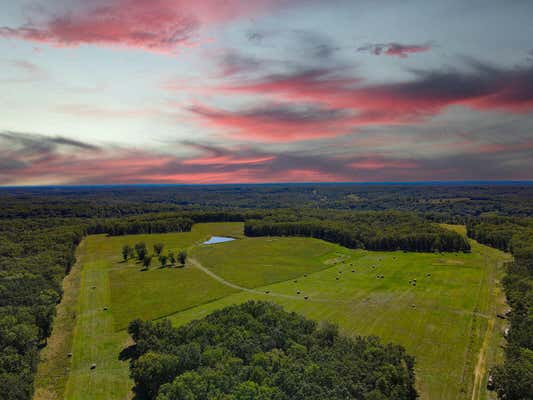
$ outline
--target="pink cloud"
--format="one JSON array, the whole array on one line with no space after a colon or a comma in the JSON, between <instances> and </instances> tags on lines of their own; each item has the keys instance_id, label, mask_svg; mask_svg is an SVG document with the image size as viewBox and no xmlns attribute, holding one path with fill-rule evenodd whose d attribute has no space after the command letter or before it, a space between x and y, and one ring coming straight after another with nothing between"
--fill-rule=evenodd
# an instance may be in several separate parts
<instances>
[{"instance_id":1,"label":"pink cloud","mask_svg":"<svg viewBox=\"0 0 533 400\"><path fill-rule=\"evenodd\" d=\"M183 165L232 165L253 164L264 163L264 162L273 160L275 156L269 156L250 158L235 158L228 156L220 156L216 157L207 157L191 159L187 159L183 161Z\"/></svg>"},{"instance_id":2,"label":"pink cloud","mask_svg":"<svg viewBox=\"0 0 533 400\"><path fill-rule=\"evenodd\" d=\"M362 160L358 161L347 164L351 167L355 169L372 170L376 170L388 168L411 169L419 167L418 163L406 161L392 160L388 160L382 157L370 158L366 157Z\"/></svg>"},{"instance_id":3,"label":"pink cloud","mask_svg":"<svg viewBox=\"0 0 533 400\"><path fill-rule=\"evenodd\" d=\"M411 54L418 53L427 52L431 50L431 44L402 44L395 42L390 43L385 43L369 44L358 48L357 51L367 51L375 55L382 55L393 56L403 58L407 58Z\"/></svg>"},{"instance_id":4,"label":"pink cloud","mask_svg":"<svg viewBox=\"0 0 533 400\"><path fill-rule=\"evenodd\" d=\"M112 0L103 5L99 2L89 3L91 7L80 9L54 16L41 24L28 23L17 28L7 27L0 28L0 37L20 39L40 43L45 43L59 47L78 46L84 44L131 47L158 52L171 52L178 46L189 46L193 44L200 28L204 25L216 24L247 16L252 16L278 6L285 2L272 0L262 0L250 2L235 0L226 0L222 2L215 0L194 1L190 0Z\"/></svg>"},{"instance_id":5,"label":"pink cloud","mask_svg":"<svg viewBox=\"0 0 533 400\"><path fill-rule=\"evenodd\" d=\"M185 157L177 157L170 153L147 149L139 150L90 144L63 137L55 137L7 132L0 132L0 185L60 184L167 183L235 183L345 181L380 181L438 179L492 179L499 178L530 179L532 141L505 144L500 147L480 148L489 152L472 151L467 155L454 153L448 156L436 157L401 158L385 153L365 153L362 157L344 150L342 154L308 154L300 152L267 152L252 148L233 148L193 143L180 143L195 150L195 154Z\"/></svg>"},{"instance_id":6,"label":"pink cloud","mask_svg":"<svg viewBox=\"0 0 533 400\"><path fill-rule=\"evenodd\" d=\"M391 43L385 51L384 54L386 55L399 57L404 58L408 57L409 54L425 52L429 51L432 47L428 45L403 45L396 43Z\"/></svg>"},{"instance_id":7,"label":"pink cloud","mask_svg":"<svg viewBox=\"0 0 533 400\"><path fill-rule=\"evenodd\" d=\"M420 122L426 117L437 114L450 105L458 105L485 110L500 109L516 113L520 113L533 110L533 67L502 70L474 63L474 71L467 73L455 71L418 72L412 80L406 81L369 85L359 78L348 78L336 75L334 70L319 70L298 72L287 76L272 76L253 81L240 81L236 83L219 87L220 93L232 93L253 94L257 96L267 96L278 100L317 103L332 109L348 109L358 113L359 124L390 124Z\"/></svg>"},{"instance_id":8,"label":"pink cloud","mask_svg":"<svg viewBox=\"0 0 533 400\"><path fill-rule=\"evenodd\" d=\"M247 140L281 142L287 142L299 140L336 136L340 134L348 133L354 124L354 119L348 115L331 110L314 108L291 108L291 105L285 104L264 107L235 112L214 109L203 106L197 106L190 109L197 116L199 121L205 125L232 137L243 138Z\"/></svg>"}]
</instances>

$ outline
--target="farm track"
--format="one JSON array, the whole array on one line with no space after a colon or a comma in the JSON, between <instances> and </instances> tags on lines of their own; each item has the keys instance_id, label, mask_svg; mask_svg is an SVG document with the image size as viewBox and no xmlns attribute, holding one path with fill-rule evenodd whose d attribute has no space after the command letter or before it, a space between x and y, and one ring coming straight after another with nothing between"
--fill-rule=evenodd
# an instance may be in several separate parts
<instances>
[{"instance_id":1,"label":"farm track","mask_svg":"<svg viewBox=\"0 0 533 400\"><path fill-rule=\"evenodd\" d=\"M266 294L270 296L275 297L294 300L324 303L356 305L366 302L365 298L359 301L322 298L313 297L306 300L302 295L298 296L272 292L266 293L265 290L260 290L251 288L247 288L233 283L226 280L201 264L199 261L193 258L189 257L188 261L193 267L197 268L212 278L225 285L234 289L253 294L265 295ZM480 317L489 319L491 317L486 314L478 312L467 312L459 310L441 307L437 309L461 315L475 315ZM407 289L401 296L400 298L405 297L410 292ZM275 282L279 284L284 282Z\"/></svg>"},{"instance_id":2,"label":"farm track","mask_svg":"<svg viewBox=\"0 0 533 400\"><path fill-rule=\"evenodd\" d=\"M482 398L484 378L487 372L487 363L486 359L492 336L493 336L496 319L497 305L496 300L489 305L488 313L490 314L488 321L487 328L485 332L474 371L474 382L473 384L471 400L479 400ZM490 272L488 276L488 289L491 293L495 288L495 269L490 267ZM487 267L489 263L486 256L485 260L485 264Z\"/></svg>"}]
</instances>

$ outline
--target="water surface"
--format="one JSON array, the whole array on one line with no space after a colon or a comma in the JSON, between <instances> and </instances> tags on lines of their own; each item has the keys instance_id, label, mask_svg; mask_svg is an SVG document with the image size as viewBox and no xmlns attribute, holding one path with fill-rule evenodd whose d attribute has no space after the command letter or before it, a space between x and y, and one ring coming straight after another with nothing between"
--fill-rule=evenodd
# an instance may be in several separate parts
<instances>
[{"instance_id":1,"label":"water surface","mask_svg":"<svg viewBox=\"0 0 533 400\"><path fill-rule=\"evenodd\" d=\"M212 236L210 239L202 243L205 244L214 244L226 242L235 240L234 238L228 237L216 236Z\"/></svg>"}]
</instances>

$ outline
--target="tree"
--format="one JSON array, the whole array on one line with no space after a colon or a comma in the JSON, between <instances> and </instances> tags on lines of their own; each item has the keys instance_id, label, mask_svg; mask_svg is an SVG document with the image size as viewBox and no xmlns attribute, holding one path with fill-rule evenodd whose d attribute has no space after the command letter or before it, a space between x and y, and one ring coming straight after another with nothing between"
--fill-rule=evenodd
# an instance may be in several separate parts
<instances>
[{"instance_id":1,"label":"tree","mask_svg":"<svg viewBox=\"0 0 533 400\"><path fill-rule=\"evenodd\" d=\"M168 259L171 265L174 265L176 261L176 259L175 255L173 251L169 251L168 254Z\"/></svg>"},{"instance_id":2,"label":"tree","mask_svg":"<svg viewBox=\"0 0 533 400\"><path fill-rule=\"evenodd\" d=\"M185 263L187 258L187 254L186 250L181 250L178 254L178 260L180 264L185 265Z\"/></svg>"},{"instance_id":3,"label":"tree","mask_svg":"<svg viewBox=\"0 0 533 400\"><path fill-rule=\"evenodd\" d=\"M146 254L143 259L143 265L145 269L148 269L150 267L152 260L152 256L147 254Z\"/></svg>"},{"instance_id":4,"label":"tree","mask_svg":"<svg viewBox=\"0 0 533 400\"><path fill-rule=\"evenodd\" d=\"M154 253L158 256L160 255L164 247L164 244L162 243L157 243L153 245L154 251Z\"/></svg>"},{"instance_id":5,"label":"tree","mask_svg":"<svg viewBox=\"0 0 533 400\"><path fill-rule=\"evenodd\" d=\"M338 334L336 325L324 324L317 330L317 324L295 313L287 313L279 306L269 303L252 301L218 310L201 320L195 320L180 328L172 327L169 321L151 322L133 321L128 329L135 342L135 353L130 367L131 375L136 385L135 391L146 399L169 400L220 399L247 400L327 399L332 400L359 399L388 400L414 400L418 397L415 389L414 358L408 355L400 345L382 345L377 337L363 337L349 338Z\"/></svg>"},{"instance_id":6,"label":"tree","mask_svg":"<svg viewBox=\"0 0 533 400\"><path fill-rule=\"evenodd\" d=\"M159 256L159 260L160 262L162 267L165 267L167 264L167 260L169 258L165 255L161 255Z\"/></svg>"},{"instance_id":7,"label":"tree","mask_svg":"<svg viewBox=\"0 0 533 400\"><path fill-rule=\"evenodd\" d=\"M175 356L149 352L143 355L132 364L131 371L131 375L138 385L137 388L139 392L144 394L151 398L155 398L161 385L167 382L171 382L178 374L179 370L179 359Z\"/></svg>"},{"instance_id":8,"label":"tree","mask_svg":"<svg viewBox=\"0 0 533 400\"><path fill-rule=\"evenodd\" d=\"M123 260L126 261L130 258L131 255L133 250L130 245L127 244L122 247L122 252Z\"/></svg>"},{"instance_id":9,"label":"tree","mask_svg":"<svg viewBox=\"0 0 533 400\"><path fill-rule=\"evenodd\" d=\"M136 244L135 245L135 251L137 255L137 258L142 261L148 253L146 245L144 242L140 242Z\"/></svg>"}]
</instances>

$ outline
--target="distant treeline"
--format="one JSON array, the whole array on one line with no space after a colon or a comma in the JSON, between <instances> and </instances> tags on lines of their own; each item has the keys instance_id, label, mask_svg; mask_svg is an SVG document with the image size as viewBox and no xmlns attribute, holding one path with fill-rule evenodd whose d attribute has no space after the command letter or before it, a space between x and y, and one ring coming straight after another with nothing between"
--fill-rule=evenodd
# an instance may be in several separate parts
<instances>
[{"instance_id":1,"label":"distant treeline","mask_svg":"<svg viewBox=\"0 0 533 400\"><path fill-rule=\"evenodd\" d=\"M312 210L296 212L279 211L261 220L248 220L245 224L245 235L250 236L299 236L312 237L340 244L346 247L390 251L400 250L421 252L448 251L470 251L470 246L467 240L455 232L442 228L423 219L413 214L390 211L386 212L361 212L317 211Z\"/></svg>"},{"instance_id":2,"label":"distant treeline","mask_svg":"<svg viewBox=\"0 0 533 400\"><path fill-rule=\"evenodd\" d=\"M511 311L508 316L510 324L505 351L505 362L492 370L493 381L500 399L530 399L533 393L533 220L502 217L492 217L470 222L468 226L468 234L473 238L481 242L503 250L510 251L514 257L514 262L508 264L503 283L508 303L511 307Z\"/></svg>"},{"instance_id":3,"label":"distant treeline","mask_svg":"<svg viewBox=\"0 0 533 400\"><path fill-rule=\"evenodd\" d=\"M319 399L338 400L351 399L414 400L418 397L415 388L414 359L406 353L403 347L390 344L383 346L376 337L347 338L340 335L336 326L329 324L320 325L297 314L285 312L281 307L270 303L252 301L216 311L201 320L195 320L182 327L173 328L168 320L153 323L136 320L130 324L128 330L134 341L131 375L135 383L135 392L142 399L175 400L224 399L231 400L300 400Z\"/></svg>"},{"instance_id":4,"label":"distant treeline","mask_svg":"<svg viewBox=\"0 0 533 400\"><path fill-rule=\"evenodd\" d=\"M209 222L242 222L249 218L261 218L269 213L265 211L223 211L219 212L213 211L181 211L179 212L153 213L117 218L112 218L92 220L87 230L87 234L99 234L104 233L114 236L130 234L141 234L175 232L183 232L190 231L194 223Z\"/></svg>"},{"instance_id":5,"label":"distant treeline","mask_svg":"<svg viewBox=\"0 0 533 400\"><path fill-rule=\"evenodd\" d=\"M493 213L510 216L533 216L533 185L521 184L493 185L480 183L475 185L448 184L388 185L366 184L278 184L256 185L205 185L84 187L18 188L0 188L0 218L69 217L91 218L96 217L102 218L119 217L155 212L213 209L266 209L289 208L341 209L359 211L373 211L394 210L414 212L439 222L465 222L467 218Z\"/></svg>"},{"instance_id":6,"label":"distant treeline","mask_svg":"<svg viewBox=\"0 0 533 400\"><path fill-rule=\"evenodd\" d=\"M317 238L340 244L346 247L388 251L401 250L422 252L447 251L469 251L470 247L467 240L457 233L442 228L414 214L401 212L360 212L329 210L309 210L279 209L278 210L228 211L215 212L209 211L186 211L170 213L145 214L143 215L93 220L87 229L88 234L105 233L112 235L190 231L194 223L211 222L244 221L246 236L301 236Z\"/></svg>"}]
</instances>

